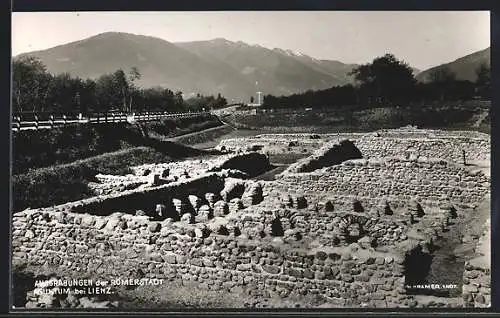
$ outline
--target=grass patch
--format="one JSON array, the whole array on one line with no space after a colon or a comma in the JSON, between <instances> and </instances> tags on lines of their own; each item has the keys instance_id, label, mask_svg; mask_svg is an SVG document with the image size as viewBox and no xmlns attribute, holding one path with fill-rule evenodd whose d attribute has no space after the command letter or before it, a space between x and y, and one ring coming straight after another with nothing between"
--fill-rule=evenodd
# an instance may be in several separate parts
<instances>
[{"instance_id":1,"label":"grass patch","mask_svg":"<svg viewBox=\"0 0 500 318\"><path fill-rule=\"evenodd\" d=\"M211 129L192 134L190 134L183 136L175 137L177 138L173 139L182 144L188 145L192 145L206 143L210 141L225 135L233 131L233 128L226 126L220 126L217 128Z\"/></svg>"},{"instance_id":2,"label":"grass patch","mask_svg":"<svg viewBox=\"0 0 500 318\"><path fill-rule=\"evenodd\" d=\"M203 116L189 118L175 119L166 119L160 122L156 123L150 123L146 124L147 129L157 134L168 138L178 136L195 132L219 126L222 124L215 116L209 115L201 115Z\"/></svg>"},{"instance_id":3,"label":"grass patch","mask_svg":"<svg viewBox=\"0 0 500 318\"><path fill-rule=\"evenodd\" d=\"M151 147L137 147L104 154L70 163L30 170L25 173L13 176L12 182L13 186L13 205L14 211L19 211L29 207L34 208L51 206L85 198L95 195L88 187L88 182L95 181L95 175L99 173L121 175L131 173L130 166L159 162L168 162L175 158L189 154L189 148L172 143L168 145L163 144L163 148L168 148L169 151L160 151ZM195 154L202 153L194 150Z\"/></svg>"}]
</instances>

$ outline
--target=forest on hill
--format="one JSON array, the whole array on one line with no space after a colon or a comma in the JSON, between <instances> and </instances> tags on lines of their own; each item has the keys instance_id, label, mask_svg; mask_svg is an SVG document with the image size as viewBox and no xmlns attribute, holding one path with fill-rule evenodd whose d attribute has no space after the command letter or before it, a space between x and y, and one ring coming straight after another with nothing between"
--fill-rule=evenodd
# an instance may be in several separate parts
<instances>
[{"instance_id":1,"label":"forest on hill","mask_svg":"<svg viewBox=\"0 0 500 318\"><path fill-rule=\"evenodd\" d=\"M117 111L129 112L154 111L188 111L224 107L227 103L226 99L220 94L207 96L199 95L185 99L182 92L159 87L143 89L137 86L135 82L141 78L140 70L135 67L131 67L128 73L121 69L109 74L105 74L94 80L74 77L67 73L56 75L50 74L43 63L34 57L24 57L13 61L12 70L12 113L30 112L73 113L91 113Z\"/></svg>"},{"instance_id":2,"label":"forest on hill","mask_svg":"<svg viewBox=\"0 0 500 318\"><path fill-rule=\"evenodd\" d=\"M450 68L442 67L434 70L427 76L431 79L427 82L419 82L415 77L412 68L406 63L398 59L393 54L388 54L376 58L370 63L356 67L350 73L356 80L355 84L349 84L341 86L335 86L328 89L314 91L310 90L304 93L282 96L264 95L263 108L339 108L347 106L355 106L355 109L366 109L378 107L403 106L434 102L459 101L477 99L490 99L490 92L491 70L489 65L483 63L476 68L477 80L473 82L466 80L459 80L454 72Z\"/></svg>"}]
</instances>

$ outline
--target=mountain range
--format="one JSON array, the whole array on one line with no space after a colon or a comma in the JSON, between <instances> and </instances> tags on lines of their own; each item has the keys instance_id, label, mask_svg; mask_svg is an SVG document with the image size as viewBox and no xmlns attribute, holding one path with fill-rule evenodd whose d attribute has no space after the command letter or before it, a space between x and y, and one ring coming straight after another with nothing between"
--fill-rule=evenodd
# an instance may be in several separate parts
<instances>
[{"instance_id":1,"label":"mountain range","mask_svg":"<svg viewBox=\"0 0 500 318\"><path fill-rule=\"evenodd\" d=\"M490 67L491 65L490 61L491 57L490 47L485 49L465 56L455 60L449 63L442 64L424 71L417 74L416 79L422 82L429 82L431 79L429 75L433 72L442 69L446 68L450 71L456 75L456 79L461 80L466 80L470 81L475 82L477 78L476 70L483 63Z\"/></svg>"},{"instance_id":2,"label":"mountain range","mask_svg":"<svg viewBox=\"0 0 500 318\"><path fill-rule=\"evenodd\" d=\"M249 101L250 96L256 96L256 91L261 91L265 94L284 95L328 88L353 82L353 78L346 74L358 64L348 64L333 60L320 60L307 55L278 48L271 49L256 45L230 41L221 38L205 41L174 43L155 37L116 32L107 32L88 38L44 50L21 54L15 57L32 56L39 58L46 66L48 71L53 74L66 73L83 78L96 78L104 74L113 72L119 69L128 70L134 66L138 68L142 76L138 83L142 87L152 87L159 86L182 92L188 97L198 93L213 95L220 93L227 98L229 102ZM452 62L461 65L453 68L469 76L471 67L462 65L477 63L475 56L464 60ZM482 55L477 59L481 60L486 57ZM424 78L420 72L417 77Z\"/></svg>"}]
</instances>

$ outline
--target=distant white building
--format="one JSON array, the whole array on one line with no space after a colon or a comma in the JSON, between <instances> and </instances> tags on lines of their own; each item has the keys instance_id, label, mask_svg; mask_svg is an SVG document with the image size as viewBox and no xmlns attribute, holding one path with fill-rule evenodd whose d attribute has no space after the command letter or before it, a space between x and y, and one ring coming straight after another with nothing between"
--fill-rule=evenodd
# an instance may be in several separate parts
<instances>
[{"instance_id":1,"label":"distant white building","mask_svg":"<svg viewBox=\"0 0 500 318\"><path fill-rule=\"evenodd\" d=\"M257 92L258 97L257 98L257 103L249 103L248 106L257 107L261 106L263 101L262 100L262 92L258 91L260 92Z\"/></svg>"}]
</instances>

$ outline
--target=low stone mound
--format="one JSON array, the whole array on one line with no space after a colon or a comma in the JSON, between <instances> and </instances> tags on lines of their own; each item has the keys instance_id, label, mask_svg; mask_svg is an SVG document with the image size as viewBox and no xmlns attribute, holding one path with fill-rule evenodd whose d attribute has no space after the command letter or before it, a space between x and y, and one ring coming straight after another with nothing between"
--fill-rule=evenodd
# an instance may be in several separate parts
<instances>
[{"instance_id":1,"label":"low stone mound","mask_svg":"<svg viewBox=\"0 0 500 318\"><path fill-rule=\"evenodd\" d=\"M288 173L298 173L309 172L326 167L339 164L347 160L354 159L361 159L362 155L359 149L355 146L353 142L349 140L344 140L339 143L335 141L334 143L330 142L316 152L311 156L303 159L290 166L283 174Z\"/></svg>"},{"instance_id":2,"label":"low stone mound","mask_svg":"<svg viewBox=\"0 0 500 318\"><path fill-rule=\"evenodd\" d=\"M199 222L205 222L213 218L214 216L213 209L208 205L202 205L199 209L196 217L196 221Z\"/></svg>"},{"instance_id":3,"label":"low stone mound","mask_svg":"<svg viewBox=\"0 0 500 318\"><path fill-rule=\"evenodd\" d=\"M252 183L246 190L242 197L243 204L246 206L255 205L263 201L264 197L263 198L263 193L262 186L258 183Z\"/></svg>"},{"instance_id":4,"label":"low stone mound","mask_svg":"<svg viewBox=\"0 0 500 318\"><path fill-rule=\"evenodd\" d=\"M214 207L214 215L222 217L228 214L229 212L229 208L228 203L222 200L218 200L220 201L215 202Z\"/></svg>"},{"instance_id":5,"label":"low stone mound","mask_svg":"<svg viewBox=\"0 0 500 318\"><path fill-rule=\"evenodd\" d=\"M267 156L263 154L255 152L251 152L238 155L231 158L219 165L211 169L210 171L220 171L224 169L232 169L241 171L247 174L251 177L257 176L265 172L271 168L269 160Z\"/></svg>"},{"instance_id":6,"label":"low stone mound","mask_svg":"<svg viewBox=\"0 0 500 318\"><path fill-rule=\"evenodd\" d=\"M223 200L228 202L232 199L237 198L241 198L245 190L245 185L244 181L237 179L232 178L228 178L225 182L225 185L223 189L220 193L220 197L221 196Z\"/></svg>"}]
</instances>

